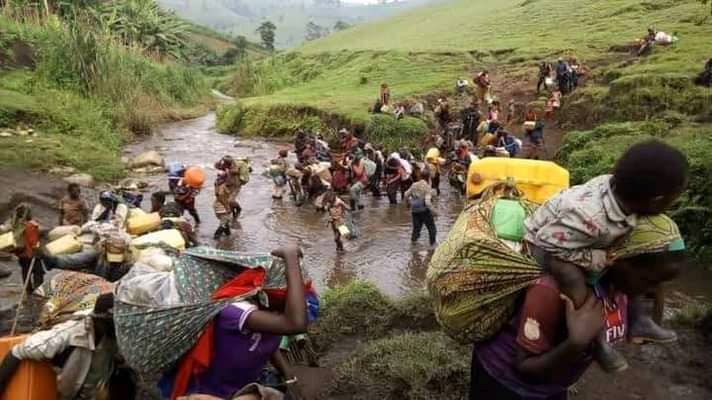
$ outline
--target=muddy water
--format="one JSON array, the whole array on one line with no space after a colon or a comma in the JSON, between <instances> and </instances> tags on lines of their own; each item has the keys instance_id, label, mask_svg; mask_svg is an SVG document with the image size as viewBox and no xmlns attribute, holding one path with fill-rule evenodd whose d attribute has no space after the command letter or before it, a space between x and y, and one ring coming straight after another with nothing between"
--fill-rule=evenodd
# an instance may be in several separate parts
<instances>
[{"instance_id":1,"label":"muddy water","mask_svg":"<svg viewBox=\"0 0 712 400\"><path fill-rule=\"evenodd\" d=\"M404 205L391 206L386 198L373 198L370 194L364 197L365 209L355 214L355 220L363 235L359 239L345 243L345 254L337 254L331 230L327 225L326 216L315 211L313 206L306 205L298 209L288 197L281 201L271 199L272 181L262 175L269 161L276 156L278 150L290 146L284 143L275 143L262 140L246 140L217 133L215 129L215 114L210 114L202 118L166 125L154 137L127 147L126 155L134 155L147 150L158 150L168 162L178 161L188 165L199 165L207 171L208 180L196 203L203 223L197 228L202 242L221 248L242 251L268 251L290 241L299 241L304 248L308 272L320 288L337 286L355 279L364 279L374 283L387 294L396 296L415 288L422 287L428 259L427 233L424 228L420 244L412 246L410 242L411 221L409 211ZM242 188L239 198L244 213L233 225L233 237L215 241L212 237L218 223L212 209L214 195L213 184L216 172L212 165L226 153L235 157L249 156L254 168L249 183ZM438 212L437 223L441 239L462 208L462 200L456 192L450 190L447 182L442 182L442 197L434 202ZM151 190L167 189L167 180L164 174L145 178L151 186ZM296 162L292 153L290 162ZM149 207L146 199L144 208Z\"/></svg>"}]
</instances>

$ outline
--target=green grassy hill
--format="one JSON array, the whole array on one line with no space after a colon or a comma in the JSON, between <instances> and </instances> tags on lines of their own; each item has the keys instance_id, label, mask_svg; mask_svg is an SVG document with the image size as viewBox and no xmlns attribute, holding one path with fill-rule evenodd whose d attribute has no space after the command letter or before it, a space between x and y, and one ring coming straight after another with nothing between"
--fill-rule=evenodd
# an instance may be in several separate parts
<instances>
[{"instance_id":1,"label":"green grassy hill","mask_svg":"<svg viewBox=\"0 0 712 400\"><path fill-rule=\"evenodd\" d=\"M220 33L204 26L194 24L189 22L189 26L187 35L190 42L206 46L210 50L214 51L217 55L221 56L229 50L235 48L235 39L229 35ZM263 58L270 53L254 42L248 42L247 53L248 57L255 59Z\"/></svg>"},{"instance_id":2,"label":"green grassy hill","mask_svg":"<svg viewBox=\"0 0 712 400\"><path fill-rule=\"evenodd\" d=\"M682 39L675 49L662 49L651 57L617 69L620 75L647 73L673 73L692 74L699 69L706 59L712 27L709 23L699 25L695 22L708 12L697 0L647 2L636 0L585 1L571 0L504 0L497 2L478 0L464 0L414 11L380 22L358 26L323 39L308 43L294 51L257 65L249 71L250 77L239 77L232 82L259 81L258 88L242 84L225 85L226 90L242 97L258 97L245 100L246 104L301 103L341 113L362 122L367 117L366 110L376 97L378 83L388 81L396 97L402 98L429 93L436 88L450 89L459 77L468 76L479 66L494 65L520 70L520 74L536 74L535 63L542 59L551 60L560 55L576 55L585 63L594 64L626 59L625 55L608 52L611 46L625 44L643 35L650 24L665 32L677 32Z\"/></svg>"}]
</instances>

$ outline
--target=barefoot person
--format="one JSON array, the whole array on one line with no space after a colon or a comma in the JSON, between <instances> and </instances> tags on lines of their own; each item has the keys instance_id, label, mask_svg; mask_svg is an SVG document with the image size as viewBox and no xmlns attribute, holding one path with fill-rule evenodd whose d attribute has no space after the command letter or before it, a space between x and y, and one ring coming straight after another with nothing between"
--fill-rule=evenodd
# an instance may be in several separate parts
<instances>
[{"instance_id":1,"label":"barefoot person","mask_svg":"<svg viewBox=\"0 0 712 400\"><path fill-rule=\"evenodd\" d=\"M60 200L58 208L59 208L59 225L74 225L81 226L88 221L89 213L89 208L86 201L81 196L81 189L79 185L75 183L70 183L67 188L67 195Z\"/></svg>"}]
</instances>

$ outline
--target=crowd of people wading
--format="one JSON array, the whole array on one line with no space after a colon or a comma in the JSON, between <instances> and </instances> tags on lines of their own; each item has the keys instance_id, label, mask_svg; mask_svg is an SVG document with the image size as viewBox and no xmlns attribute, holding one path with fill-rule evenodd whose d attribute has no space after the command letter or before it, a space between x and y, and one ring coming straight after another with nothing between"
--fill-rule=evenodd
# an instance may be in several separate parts
<instances>
[{"instance_id":1,"label":"crowd of people wading","mask_svg":"<svg viewBox=\"0 0 712 400\"><path fill-rule=\"evenodd\" d=\"M664 300L659 285L686 269L685 242L666 209L685 192L689 176L689 163L680 151L656 139L632 145L620 158L610 173L553 195L540 206L526 199L512 182L502 182L468 205L439 247L434 204L446 188L441 181L444 174L453 191L465 195L469 170L484 158L545 158L545 128L559 109L562 99L580 86L588 70L573 56L538 64L536 94L546 93L544 109L523 109L517 99L500 100L489 70L456 82L454 97L440 97L435 104L394 102L389 84L381 84L373 112L399 118L433 116L433 131L420 149L387 149L346 127L328 141L318 132L296 131L293 147L280 150L265 172L274 183L272 197L302 207L314 207L328 222L338 252L345 252L344 240L359 240L358 215L368 213L363 196L385 197L392 207L408 206L412 215L412 242L418 242L424 227L433 251L426 284L437 305L435 312L447 333L464 343L473 343L470 399L566 399L568 390L594 361L609 373L624 370L629 364L617 349L620 341L668 343L677 340L676 332L663 328L653 317L653 305ZM164 399L266 399L299 398L300 382L290 364L296 361L319 363L305 331L319 317L319 298L302 265L303 254L296 245L286 245L267 254L236 253L207 246L195 231L201 220L195 201L207 178L202 168L178 163L169 164L165 190L152 193L146 207L139 184L128 182L98 194L99 202L90 208L79 185L71 183L58 203L58 225L52 228L40 226L29 203L19 203L0 229L0 247L16 256L25 287L17 310L19 314L27 293L45 300L32 335L16 337L14 323L0 367L0 394L18 387L11 384L24 360L42 361L29 369L42 382L21 390L34 392L44 390L63 399L135 399L140 376L161 376L157 390ZM214 240L232 236L231 224L241 217L240 194L248 192L253 167L249 158L227 155L216 158L213 209L219 223ZM651 51L659 34L652 30L637 49L640 56ZM54 364L57 379L40 377L41 365ZM710 61L697 83L710 86ZM13 393L7 398L29 398L27 392ZM5 279L12 271L0 271Z\"/></svg>"}]
</instances>

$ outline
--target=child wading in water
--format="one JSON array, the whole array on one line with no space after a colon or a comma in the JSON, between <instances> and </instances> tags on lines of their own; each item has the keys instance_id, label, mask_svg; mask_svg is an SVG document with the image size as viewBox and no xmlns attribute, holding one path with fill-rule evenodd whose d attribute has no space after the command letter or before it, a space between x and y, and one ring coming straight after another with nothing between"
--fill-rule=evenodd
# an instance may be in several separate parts
<instances>
[{"instance_id":1,"label":"child wading in water","mask_svg":"<svg viewBox=\"0 0 712 400\"><path fill-rule=\"evenodd\" d=\"M639 215L654 215L662 213L679 197L687 186L689 165L684 155L677 150L659 141L651 140L634 145L628 149L618 161L612 175L599 176L582 185L571 188L546 202L525 222L527 232L525 238L529 253L558 281L562 292L572 300L578 309L592 293L587 284L596 283L610 265L606 250L634 228ZM653 342L668 342L676 340L676 333L661 328L639 312L634 312L630 325L631 339L641 338ZM601 367L609 373L626 369L628 365L625 359L607 343L604 337L598 338L595 355ZM640 309L641 297L632 299L632 309Z\"/></svg>"},{"instance_id":2,"label":"child wading in water","mask_svg":"<svg viewBox=\"0 0 712 400\"><path fill-rule=\"evenodd\" d=\"M351 210L348 205L335 194L333 190L329 189L324 195L323 205L329 215L329 223L332 227L335 242L337 247L337 251L344 252L343 239L348 238L354 238L359 235L355 227L352 222L350 214Z\"/></svg>"}]
</instances>

